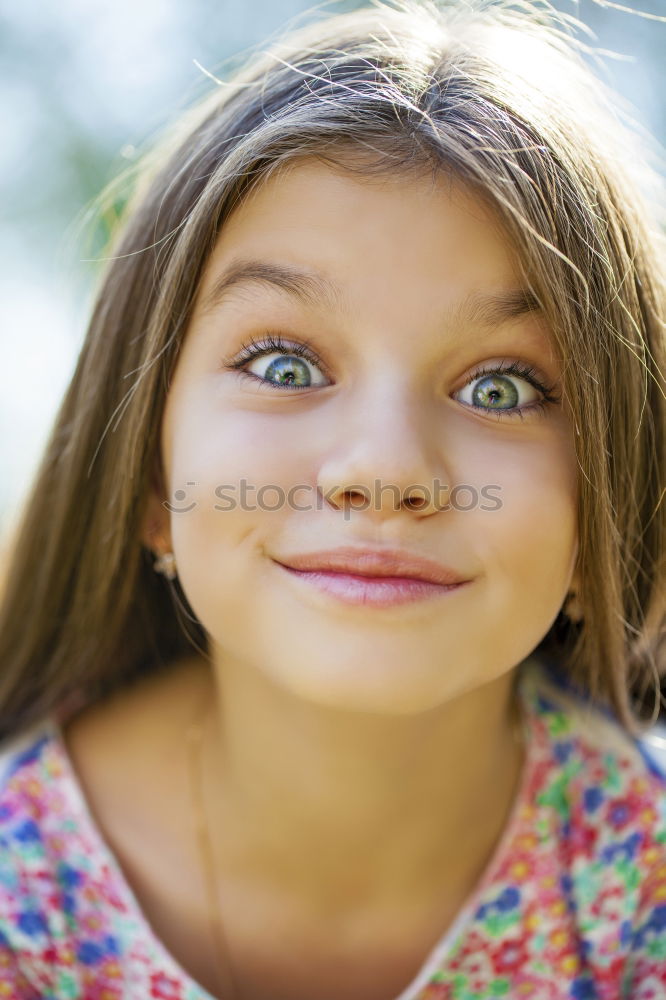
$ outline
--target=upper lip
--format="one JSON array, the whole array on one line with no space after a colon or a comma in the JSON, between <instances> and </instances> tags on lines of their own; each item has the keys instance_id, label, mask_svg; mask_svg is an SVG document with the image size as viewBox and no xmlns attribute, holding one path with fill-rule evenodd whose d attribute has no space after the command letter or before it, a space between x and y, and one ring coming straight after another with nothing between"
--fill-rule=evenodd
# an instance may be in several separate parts
<instances>
[{"instance_id":1,"label":"upper lip","mask_svg":"<svg viewBox=\"0 0 666 1000\"><path fill-rule=\"evenodd\" d=\"M300 554L274 560L285 566L300 570L345 572L355 575L373 577L401 577L419 579L443 585L451 585L464 582L468 579L456 571L437 562L403 550L372 549L366 548L342 547L336 549Z\"/></svg>"}]
</instances>

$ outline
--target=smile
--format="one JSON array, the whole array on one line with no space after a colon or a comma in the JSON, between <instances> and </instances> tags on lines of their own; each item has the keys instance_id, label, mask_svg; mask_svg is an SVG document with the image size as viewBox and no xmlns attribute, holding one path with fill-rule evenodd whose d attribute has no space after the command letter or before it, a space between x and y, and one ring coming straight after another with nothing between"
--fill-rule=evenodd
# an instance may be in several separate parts
<instances>
[{"instance_id":1,"label":"smile","mask_svg":"<svg viewBox=\"0 0 666 1000\"><path fill-rule=\"evenodd\" d=\"M278 563L283 570L292 576L301 579L306 584L346 604L382 608L428 600L449 595L464 588L469 581L446 585L412 577L371 576L332 571L316 570L300 570Z\"/></svg>"}]
</instances>

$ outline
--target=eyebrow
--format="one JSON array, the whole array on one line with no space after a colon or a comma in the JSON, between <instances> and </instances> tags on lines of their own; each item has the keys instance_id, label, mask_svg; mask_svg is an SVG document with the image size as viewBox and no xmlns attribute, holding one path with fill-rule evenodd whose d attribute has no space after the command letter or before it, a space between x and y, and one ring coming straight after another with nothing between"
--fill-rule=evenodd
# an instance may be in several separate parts
<instances>
[{"instance_id":1,"label":"eyebrow","mask_svg":"<svg viewBox=\"0 0 666 1000\"><path fill-rule=\"evenodd\" d=\"M201 312L206 314L221 305L231 291L244 286L259 284L276 287L296 299L311 307L322 307L335 312L349 312L349 304L340 286L322 274L293 266L255 259L235 259L217 279L202 303ZM536 297L530 291L523 289L512 289L494 293L470 293L453 308L450 318L453 324L472 323L486 327L494 327L526 314L540 311L541 307Z\"/></svg>"}]
</instances>

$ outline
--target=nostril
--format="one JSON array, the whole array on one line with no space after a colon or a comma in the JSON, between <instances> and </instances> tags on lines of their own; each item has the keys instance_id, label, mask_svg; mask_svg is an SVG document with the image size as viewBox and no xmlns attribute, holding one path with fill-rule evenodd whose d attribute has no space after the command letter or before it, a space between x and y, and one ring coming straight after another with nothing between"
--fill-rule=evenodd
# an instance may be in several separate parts
<instances>
[{"instance_id":1,"label":"nostril","mask_svg":"<svg viewBox=\"0 0 666 1000\"><path fill-rule=\"evenodd\" d=\"M369 503L369 498L363 492L357 491L346 491L344 495L345 499L347 499L352 507L357 507Z\"/></svg>"},{"instance_id":2,"label":"nostril","mask_svg":"<svg viewBox=\"0 0 666 1000\"><path fill-rule=\"evenodd\" d=\"M423 508L427 503L427 499L423 496L415 496L411 497L408 497L403 501L405 506L411 509L418 510Z\"/></svg>"}]
</instances>

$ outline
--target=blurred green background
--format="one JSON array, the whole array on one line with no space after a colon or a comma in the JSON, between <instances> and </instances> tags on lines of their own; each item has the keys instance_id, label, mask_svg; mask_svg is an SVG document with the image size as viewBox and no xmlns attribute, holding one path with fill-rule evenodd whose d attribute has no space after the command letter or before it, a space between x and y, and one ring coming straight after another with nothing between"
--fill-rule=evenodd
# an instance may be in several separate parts
<instances>
[{"instance_id":1,"label":"blurred green background","mask_svg":"<svg viewBox=\"0 0 666 1000\"><path fill-rule=\"evenodd\" d=\"M302 23L304 10L316 17L368 5L365 0L318 3L291 0L8 0L0 5L0 119L3 123L0 162L0 247L1 257L0 331L3 361L0 371L0 539L11 530L80 348L91 303L91 289L106 223L92 215L92 201L103 186L136 157L136 150L184 107L213 86L201 68L227 77L245 49L265 41L288 22ZM666 25L654 17L666 17L666 0L626 0L625 5L653 16L644 17L612 7L604 0L557 0L556 6L587 24L596 34L590 42L604 52L605 77L635 109L634 116L662 142L666 141Z\"/></svg>"}]
</instances>

